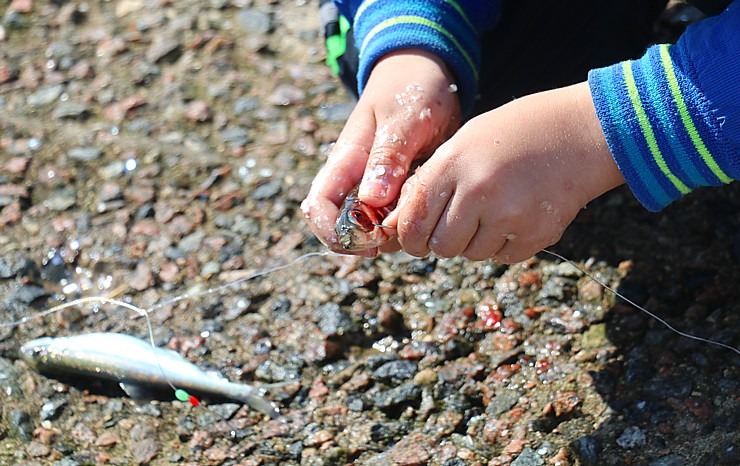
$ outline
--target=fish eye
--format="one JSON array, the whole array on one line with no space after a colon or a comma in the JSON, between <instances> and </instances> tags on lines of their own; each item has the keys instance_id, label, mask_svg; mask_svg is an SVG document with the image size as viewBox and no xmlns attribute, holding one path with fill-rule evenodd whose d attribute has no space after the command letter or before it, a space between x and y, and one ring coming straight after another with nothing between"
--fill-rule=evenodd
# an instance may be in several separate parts
<instances>
[{"instance_id":1,"label":"fish eye","mask_svg":"<svg viewBox=\"0 0 740 466\"><path fill-rule=\"evenodd\" d=\"M352 211L349 216L349 220L358 227L366 231L372 230L375 225L367 215L361 211L357 210L358 211Z\"/></svg>"}]
</instances>

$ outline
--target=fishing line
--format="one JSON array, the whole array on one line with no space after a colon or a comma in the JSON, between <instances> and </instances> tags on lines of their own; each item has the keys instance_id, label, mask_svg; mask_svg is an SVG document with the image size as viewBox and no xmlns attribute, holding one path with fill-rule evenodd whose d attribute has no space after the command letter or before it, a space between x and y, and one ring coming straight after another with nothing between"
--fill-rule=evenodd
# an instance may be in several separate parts
<instances>
[{"instance_id":1,"label":"fishing line","mask_svg":"<svg viewBox=\"0 0 740 466\"><path fill-rule=\"evenodd\" d=\"M154 359L163 378L173 391L176 399L185 402L189 402L194 408L200 404L200 400L183 389L176 387L167 376L156 353L157 347L154 340L153 328L149 314L157 309L174 304L182 300L195 298L220 291L224 289L238 285L244 282L288 268L310 257L323 256L350 256L345 254L336 253L331 251L320 251L306 253L287 263L261 270L244 277L216 287L212 287L199 292L183 294L156 304L146 309L137 306L133 304L106 296L98 296L82 297L24 317L18 320L9 322L0 322L0 328L16 327L37 318L42 318L68 308L91 303L99 303L119 306L132 311L145 319L148 335L148 339L153 353ZM232 427L232 436L235 434Z\"/></svg>"},{"instance_id":2,"label":"fishing line","mask_svg":"<svg viewBox=\"0 0 740 466\"><path fill-rule=\"evenodd\" d=\"M547 249L543 249L542 251L562 260L566 262L606 289L636 308L651 317L670 330L681 336L697 341L713 345L733 351L740 356L740 350L732 346L685 332L675 328L664 319L652 312L641 306L598 279L592 274L580 267L572 261L561 255Z\"/></svg>"}]
</instances>

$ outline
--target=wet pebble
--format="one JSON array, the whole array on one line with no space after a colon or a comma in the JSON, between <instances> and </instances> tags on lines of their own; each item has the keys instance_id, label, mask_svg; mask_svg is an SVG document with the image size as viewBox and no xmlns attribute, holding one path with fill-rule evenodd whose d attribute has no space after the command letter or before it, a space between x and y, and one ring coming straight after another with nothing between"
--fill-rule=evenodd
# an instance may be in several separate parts
<instances>
[{"instance_id":1,"label":"wet pebble","mask_svg":"<svg viewBox=\"0 0 740 466\"><path fill-rule=\"evenodd\" d=\"M246 128L235 126L230 126L219 131L219 134L224 143L228 145L231 148L243 147L252 141Z\"/></svg>"},{"instance_id":2,"label":"wet pebble","mask_svg":"<svg viewBox=\"0 0 740 466\"><path fill-rule=\"evenodd\" d=\"M28 413L20 409L13 409L8 413L7 422L10 436L21 440L25 442L29 441L32 437L32 433L34 429L33 422Z\"/></svg>"},{"instance_id":3,"label":"wet pebble","mask_svg":"<svg viewBox=\"0 0 740 466\"><path fill-rule=\"evenodd\" d=\"M59 120L68 119L86 119L90 114L90 109L86 105L70 101L66 101L58 104L54 109L52 113L52 117Z\"/></svg>"},{"instance_id":4,"label":"wet pebble","mask_svg":"<svg viewBox=\"0 0 740 466\"><path fill-rule=\"evenodd\" d=\"M72 159L77 161L88 162L97 160L102 157L103 153L99 148L93 147L77 147L70 149L67 153L68 157Z\"/></svg>"},{"instance_id":5,"label":"wet pebble","mask_svg":"<svg viewBox=\"0 0 740 466\"><path fill-rule=\"evenodd\" d=\"M418 385L412 382L406 382L396 387L376 393L373 399L375 406L382 410L395 409L408 405L418 405L421 400L422 389Z\"/></svg>"},{"instance_id":6,"label":"wet pebble","mask_svg":"<svg viewBox=\"0 0 740 466\"><path fill-rule=\"evenodd\" d=\"M272 94L268 98L268 102L277 106L285 106L298 104L304 101L305 97L305 92L296 86L287 84L283 84L278 86Z\"/></svg>"},{"instance_id":7,"label":"wet pebble","mask_svg":"<svg viewBox=\"0 0 740 466\"><path fill-rule=\"evenodd\" d=\"M134 460L139 464L147 464L153 460L159 453L160 447L156 440L156 431L148 424L140 423L133 426L130 432L130 449Z\"/></svg>"},{"instance_id":8,"label":"wet pebble","mask_svg":"<svg viewBox=\"0 0 740 466\"><path fill-rule=\"evenodd\" d=\"M276 181L268 181L270 182L263 183L259 185L253 190L251 194L251 198L255 200L265 200L273 198L279 194L282 190L282 186L280 182Z\"/></svg>"},{"instance_id":9,"label":"wet pebble","mask_svg":"<svg viewBox=\"0 0 740 466\"><path fill-rule=\"evenodd\" d=\"M340 308L339 304L333 303L328 303L316 309L314 313L314 318L323 334L328 336L337 335L342 335L358 331L358 327L347 312Z\"/></svg>"},{"instance_id":10,"label":"wet pebble","mask_svg":"<svg viewBox=\"0 0 740 466\"><path fill-rule=\"evenodd\" d=\"M515 460L511 462L511 466L540 466L545 464L544 459L534 450L530 448L524 448L521 453Z\"/></svg>"},{"instance_id":11,"label":"wet pebble","mask_svg":"<svg viewBox=\"0 0 740 466\"><path fill-rule=\"evenodd\" d=\"M238 11L236 17L239 27L246 33L252 35L263 35L271 32L273 28L273 16L272 12L256 8L246 8Z\"/></svg>"},{"instance_id":12,"label":"wet pebble","mask_svg":"<svg viewBox=\"0 0 740 466\"><path fill-rule=\"evenodd\" d=\"M591 466L595 466L599 465L599 453L601 449L600 443L596 437L590 435L586 435L575 441L575 447L579 458L580 458L584 465Z\"/></svg>"},{"instance_id":13,"label":"wet pebble","mask_svg":"<svg viewBox=\"0 0 740 466\"><path fill-rule=\"evenodd\" d=\"M145 55L147 60L151 63L159 64L164 63L173 63L181 56L182 52L181 45L177 39L163 34L154 35L154 39L147 50Z\"/></svg>"},{"instance_id":14,"label":"wet pebble","mask_svg":"<svg viewBox=\"0 0 740 466\"><path fill-rule=\"evenodd\" d=\"M195 100L188 103L185 108L184 112L184 116L189 120L196 122L204 122L212 120L213 115L212 111L208 103L202 100Z\"/></svg>"},{"instance_id":15,"label":"wet pebble","mask_svg":"<svg viewBox=\"0 0 740 466\"><path fill-rule=\"evenodd\" d=\"M373 371L372 376L373 379L389 384L397 385L409 379L413 378L417 370L417 365L415 362L407 360L396 360L385 363Z\"/></svg>"},{"instance_id":16,"label":"wet pebble","mask_svg":"<svg viewBox=\"0 0 740 466\"><path fill-rule=\"evenodd\" d=\"M621 447L627 449L632 449L640 447L645 445L646 441L645 433L637 426L628 426L616 440L616 443Z\"/></svg>"},{"instance_id":17,"label":"wet pebble","mask_svg":"<svg viewBox=\"0 0 740 466\"><path fill-rule=\"evenodd\" d=\"M27 97L27 104L31 107L38 107L51 104L57 100L61 96L64 91L63 85L59 84L54 84L41 87Z\"/></svg>"},{"instance_id":18,"label":"wet pebble","mask_svg":"<svg viewBox=\"0 0 740 466\"><path fill-rule=\"evenodd\" d=\"M76 423L70 433L77 443L87 446L91 445L96 441L97 436L93 430L89 426L81 422Z\"/></svg>"},{"instance_id":19,"label":"wet pebble","mask_svg":"<svg viewBox=\"0 0 740 466\"><path fill-rule=\"evenodd\" d=\"M61 413L63 409L67 404L67 399L58 399L52 400L43 404L40 411L40 419L43 421L52 420L58 417Z\"/></svg>"},{"instance_id":20,"label":"wet pebble","mask_svg":"<svg viewBox=\"0 0 740 466\"><path fill-rule=\"evenodd\" d=\"M54 190L44 202L44 205L52 211L61 212L69 209L76 205L77 201L77 193L75 189L62 187Z\"/></svg>"},{"instance_id":21,"label":"wet pebble","mask_svg":"<svg viewBox=\"0 0 740 466\"><path fill-rule=\"evenodd\" d=\"M26 451L30 457L34 458L45 457L50 455L52 451L48 446L42 443L34 441L31 441L26 447Z\"/></svg>"}]
</instances>

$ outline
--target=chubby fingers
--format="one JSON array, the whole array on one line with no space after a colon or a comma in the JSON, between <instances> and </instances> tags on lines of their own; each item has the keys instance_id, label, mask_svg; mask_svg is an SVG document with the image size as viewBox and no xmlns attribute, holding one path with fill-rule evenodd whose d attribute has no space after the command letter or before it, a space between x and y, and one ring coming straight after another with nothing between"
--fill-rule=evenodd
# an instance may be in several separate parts
<instances>
[{"instance_id":1,"label":"chubby fingers","mask_svg":"<svg viewBox=\"0 0 740 466\"><path fill-rule=\"evenodd\" d=\"M334 146L325 164L316 175L306 198L301 205L302 212L311 230L324 245L337 252L344 252L339 244L334 228L335 223L339 213L339 209L348 193L357 185L362 177L364 167L366 163L373 136L374 120L368 118L363 114L353 114L340 137ZM371 128L363 132L355 128Z\"/></svg>"},{"instance_id":2,"label":"chubby fingers","mask_svg":"<svg viewBox=\"0 0 740 466\"><path fill-rule=\"evenodd\" d=\"M414 105L400 105L382 123L376 132L364 171L358 194L363 201L375 207L383 207L396 199L415 159L428 154L423 153L435 144L435 135L429 115L430 109L417 103L422 99L418 97L419 101L415 101ZM400 103L412 98L403 93L398 96Z\"/></svg>"}]
</instances>

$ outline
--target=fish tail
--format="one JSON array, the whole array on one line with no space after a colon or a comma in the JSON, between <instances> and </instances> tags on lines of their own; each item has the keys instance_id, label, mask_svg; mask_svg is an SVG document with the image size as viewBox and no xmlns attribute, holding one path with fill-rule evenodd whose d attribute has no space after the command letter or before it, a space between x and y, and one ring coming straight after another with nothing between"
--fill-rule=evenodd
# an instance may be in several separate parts
<instances>
[{"instance_id":1,"label":"fish tail","mask_svg":"<svg viewBox=\"0 0 740 466\"><path fill-rule=\"evenodd\" d=\"M258 390L253 389L251 392L240 397L241 401L247 404L251 407L263 413L268 415L273 419L274 419L280 416L280 412L278 408L274 403L260 395Z\"/></svg>"}]
</instances>

